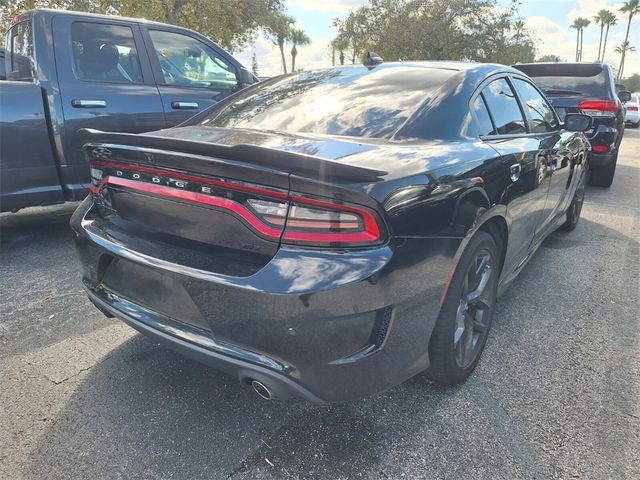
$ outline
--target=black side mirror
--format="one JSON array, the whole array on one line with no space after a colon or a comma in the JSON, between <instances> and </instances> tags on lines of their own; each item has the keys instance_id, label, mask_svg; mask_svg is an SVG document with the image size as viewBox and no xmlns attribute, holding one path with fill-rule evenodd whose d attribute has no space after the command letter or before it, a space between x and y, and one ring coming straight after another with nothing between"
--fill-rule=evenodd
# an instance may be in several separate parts
<instances>
[{"instance_id":1,"label":"black side mirror","mask_svg":"<svg viewBox=\"0 0 640 480\"><path fill-rule=\"evenodd\" d=\"M618 97L622 103L624 103L628 102L631 98L631 92L630 92L626 90L622 90L618 92Z\"/></svg>"},{"instance_id":2,"label":"black side mirror","mask_svg":"<svg viewBox=\"0 0 640 480\"><path fill-rule=\"evenodd\" d=\"M259 81L254 75L245 68L241 67L239 71L240 83L242 88L253 84Z\"/></svg>"},{"instance_id":3,"label":"black side mirror","mask_svg":"<svg viewBox=\"0 0 640 480\"><path fill-rule=\"evenodd\" d=\"M564 122L564 128L569 131L582 132L586 131L590 129L592 125L592 117L588 115L584 114L573 113L569 113L565 115Z\"/></svg>"}]
</instances>

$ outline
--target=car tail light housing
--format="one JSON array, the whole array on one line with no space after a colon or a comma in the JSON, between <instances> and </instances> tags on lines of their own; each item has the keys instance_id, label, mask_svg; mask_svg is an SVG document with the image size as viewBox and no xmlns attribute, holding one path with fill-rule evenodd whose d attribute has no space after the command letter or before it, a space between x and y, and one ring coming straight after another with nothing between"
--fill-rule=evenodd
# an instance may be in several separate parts
<instances>
[{"instance_id":1,"label":"car tail light housing","mask_svg":"<svg viewBox=\"0 0 640 480\"><path fill-rule=\"evenodd\" d=\"M90 160L90 193L96 198L100 197L104 187L112 186L199 204L227 211L243 221L255 234L288 244L341 248L380 245L387 239L386 230L376 212L364 206L294 193L243 183L170 171L159 168L99 160ZM242 201L231 200L223 194L224 190L242 192Z\"/></svg>"},{"instance_id":2,"label":"car tail light housing","mask_svg":"<svg viewBox=\"0 0 640 480\"><path fill-rule=\"evenodd\" d=\"M609 100L587 100L580 103L579 108L584 113L593 116L614 116L622 109L621 103L617 100L613 101Z\"/></svg>"},{"instance_id":3,"label":"car tail light housing","mask_svg":"<svg viewBox=\"0 0 640 480\"><path fill-rule=\"evenodd\" d=\"M593 145L592 148L593 152L598 153L606 153L608 150L608 146L606 145Z\"/></svg>"},{"instance_id":4,"label":"car tail light housing","mask_svg":"<svg viewBox=\"0 0 640 480\"><path fill-rule=\"evenodd\" d=\"M640 109L636 106L627 106L627 110L630 111L637 111Z\"/></svg>"}]
</instances>

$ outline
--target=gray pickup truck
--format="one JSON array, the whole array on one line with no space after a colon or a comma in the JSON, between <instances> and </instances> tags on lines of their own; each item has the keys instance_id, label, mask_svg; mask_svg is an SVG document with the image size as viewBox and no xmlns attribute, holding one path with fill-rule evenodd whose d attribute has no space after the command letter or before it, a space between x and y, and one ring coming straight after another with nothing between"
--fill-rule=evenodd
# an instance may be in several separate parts
<instances>
[{"instance_id":1,"label":"gray pickup truck","mask_svg":"<svg viewBox=\"0 0 640 480\"><path fill-rule=\"evenodd\" d=\"M13 20L5 39L4 62L6 81L0 81L0 211L15 211L24 207L80 200L88 193L89 169L81 150L83 139L79 129L86 128L117 132L140 133L173 126L258 80L228 53L202 35L179 27L141 20L64 11L39 9L23 13Z\"/></svg>"}]
</instances>

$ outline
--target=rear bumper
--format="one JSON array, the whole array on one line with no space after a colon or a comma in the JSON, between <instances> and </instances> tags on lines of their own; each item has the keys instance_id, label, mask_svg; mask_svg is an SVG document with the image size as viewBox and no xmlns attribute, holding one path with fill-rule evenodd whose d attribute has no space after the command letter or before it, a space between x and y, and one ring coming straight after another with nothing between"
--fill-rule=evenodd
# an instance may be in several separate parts
<instances>
[{"instance_id":1,"label":"rear bumper","mask_svg":"<svg viewBox=\"0 0 640 480\"><path fill-rule=\"evenodd\" d=\"M190 357L236 376L243 383L255 378L268 386L280 398L299 396L317 403L355 399L387 389L426 369L429 365L428 344L439 310L439 301L460 239L395 239L393 245L342 253L282 246L268 264L251 277L231 277L194 269L137 254L99 230L91 219L92 200L87 198L74 214L71 223L77 248L83 265L83 281L90 299L102 310L116 316L143 333ZM107 282L110 277L127 279L127 283ZM104 266L119 271L118 275L109 275ZM140 288L123 288L136 283Z\"/></svg>"},{"instance_id":2,"label":"rear bumper","mask_svg":"<svg viewBox=\"0 0 640 480\"><path fill-rule=\"evenodd\" d=\"M604 167L608 165L612 162L617 154L617 150L616 152L602 153L597 153L591 152L589 159L589 165L592 169Z\"/></svg>"}]
</instances>

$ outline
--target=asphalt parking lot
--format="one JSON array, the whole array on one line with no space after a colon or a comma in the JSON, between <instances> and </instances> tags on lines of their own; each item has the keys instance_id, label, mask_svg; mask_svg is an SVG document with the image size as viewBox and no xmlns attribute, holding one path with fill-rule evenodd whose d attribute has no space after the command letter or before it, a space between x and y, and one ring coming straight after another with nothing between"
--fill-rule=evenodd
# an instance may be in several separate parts
<instances>
[{"instance_id":1,"label":"asphalt parking lot","mask_svg":"<svg viewBox=\"0 0 640 480\"><path fill-rule=\"evenodd\" d=\"M230 378L160 347L118 321L106 318L91 305L81 290L78 267L67 224L74 205L29 210L0 217L0 479L139 478L271 479L276 478L343 479L359 478L494 479L572 478L605 479L640 479L640 130L627 129L612 189L589 188L580 223L574 232L552 234L501 300L484 356L472 379L457 388L444 388L419 376L379 396L321 408L302 402L266 403Z\"/></svg>"}]
</instances>

